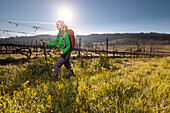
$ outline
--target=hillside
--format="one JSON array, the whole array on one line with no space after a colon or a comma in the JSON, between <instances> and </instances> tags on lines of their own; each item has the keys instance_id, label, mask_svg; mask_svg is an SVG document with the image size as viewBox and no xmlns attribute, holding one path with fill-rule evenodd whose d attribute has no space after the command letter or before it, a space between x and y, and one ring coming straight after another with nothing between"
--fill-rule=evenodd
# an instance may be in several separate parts
<instances>
[{"instance_id":1,"label":"hillside","mask_svg":"<svg viewBox=\"0 0 170 113\"><path fill-rule=\"evenodd\" d=\"M114 34L99 34L83 35L79 35L76 37L81 37L82 39L82 43L89 43L96 42L101 44L106 42L106 38L108 38L110 44L128 44L133 45L141 42L142 41L154 40L157 44L169 44L170 42L170 34L166 34L154 33L127 33L121 34L118 33Z\"/></svg>"},{"instance_id":2,"label":"hillside","mask_svg":"<svg viewBox=\"0 0 170 113\"><path fill-rule=\"evenodd\" d=\"M82 35L77 35L76 38L76 43L80 42L79 41L79 38L81 38L81 42L84 43L92 43L105 44L106 40L107 37L109 41L109 44L115 44L122 45L120 44L127 45L135 45L141 42L144 42L145 40L145 43L152 40L156 44L170 44L170 34L152 33L152 32L150 33L126 33L122 34L118 33L114 34L100 34ZM15 37L7 38L0 40L0 43L3 44L7 44L11 43L18 44L24 44L22 43L29 44L36 44L36 39L38 45L41 38L42 39L47 42L54 41L56 36L48 35L35 35L37 36L23 37Z\"/></svg>"},{"instance_id":3,"label":"hillside","mask_svg":"<svg viewBox=\"0 0 170 113\"><path fill-rule=\"evenodd\" d=\"M49 35L37 35L35 36L29 36L25 37L27 36L17 37L13 37L7 38L0 40L0 44L11 44L9 43L18 44L25 44L23 43L27 44L27 41L30 46L32 42L33 45L36 44L36 40L37 41L37 45L41 44L40 43L40 40L45 40L43 41L49 42L55 40L55 36Z\"/></svg>"}]
</instances>

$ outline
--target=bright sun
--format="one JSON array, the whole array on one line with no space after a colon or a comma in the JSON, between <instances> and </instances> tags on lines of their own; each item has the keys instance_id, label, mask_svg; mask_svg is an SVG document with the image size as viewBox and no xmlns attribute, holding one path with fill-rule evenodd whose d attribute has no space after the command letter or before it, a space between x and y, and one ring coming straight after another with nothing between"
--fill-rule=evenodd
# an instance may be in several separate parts
<instances>
[{"instance_id":1,"label":"bright sun","mask_svg":"<svg viewBox=\"0 0 170 113\"><path fill-rule=\"evenodd\" d=\"M70 10L66 9L62 9L59 13L59 19L65 21L66 22L70 22L71 20L71 14Z\"/></svg>"}]
</instances>

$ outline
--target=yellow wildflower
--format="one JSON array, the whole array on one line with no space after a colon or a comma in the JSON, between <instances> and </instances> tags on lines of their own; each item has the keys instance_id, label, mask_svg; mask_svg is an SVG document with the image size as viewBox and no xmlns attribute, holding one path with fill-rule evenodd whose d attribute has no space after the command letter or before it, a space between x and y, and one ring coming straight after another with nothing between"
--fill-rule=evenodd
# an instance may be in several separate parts
<instances>
[{"instance_id":1,"label":"yellow wildflower","mask_svg":"<svg viewBox=\"0 0 170 113\"><path fill-rule=\"evenodd\" d=\"M13 91L14 95L17 91Z\"/></svg>"},{"instance_id":2,"label":"yellow wildflower","mask_svg":"<svg viewBox=\"0 0 170 113\"><path fill-rule=\"evenodd\" d=\"M30 88L27 88L28 91L30 91Z\"/></svg>"}]
</instances>

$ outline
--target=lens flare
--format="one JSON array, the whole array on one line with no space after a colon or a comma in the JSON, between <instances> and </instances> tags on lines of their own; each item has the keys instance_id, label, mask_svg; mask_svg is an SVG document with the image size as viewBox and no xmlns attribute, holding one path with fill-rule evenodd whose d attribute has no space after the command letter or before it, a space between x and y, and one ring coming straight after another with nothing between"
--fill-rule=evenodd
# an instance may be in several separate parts
<instances>
[{"instance_id":1,"label":"lens flare","mask_svg":"<svg viewBox=\"0 0 170 113\"><path fill-rule=\"evenodd\" d=\"M70 10L66 9L62 9L59 14L59 20L62 20L66 22L70 22L72 18L71 17L72 15Z\"/></svg>"}]
</instances>

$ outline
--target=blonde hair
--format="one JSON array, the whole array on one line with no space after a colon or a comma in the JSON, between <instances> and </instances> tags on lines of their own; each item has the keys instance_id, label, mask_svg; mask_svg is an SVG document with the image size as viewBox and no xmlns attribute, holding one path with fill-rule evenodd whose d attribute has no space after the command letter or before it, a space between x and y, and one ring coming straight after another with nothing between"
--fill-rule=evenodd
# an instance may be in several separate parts
<instances>
[{"instance_id":1,"label":"blonde hair","mask_svg":"<svg viewBox=\"0 0 170 113\"><path fill-rule=\"evenodd\" d=\"M62 29L67 30L68 30L68 27L63 20L59 20L56 22L59 22L61 24L62 28Z\"/></svg>"}]
</instances>

